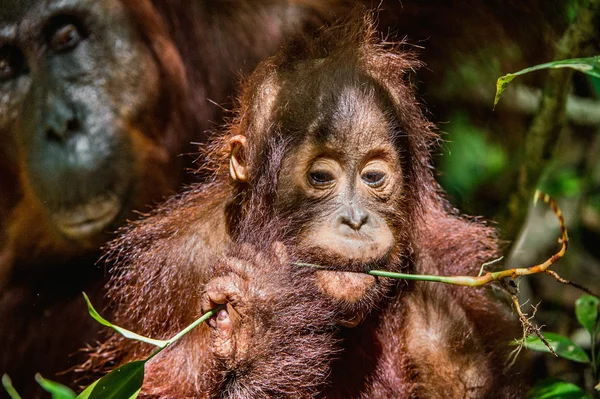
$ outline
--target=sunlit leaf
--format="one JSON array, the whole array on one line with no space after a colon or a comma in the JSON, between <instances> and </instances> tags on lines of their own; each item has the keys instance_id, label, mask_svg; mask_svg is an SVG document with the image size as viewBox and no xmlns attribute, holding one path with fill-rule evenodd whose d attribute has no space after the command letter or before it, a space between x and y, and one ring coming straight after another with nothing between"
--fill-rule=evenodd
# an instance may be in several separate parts
<instances>
[{"instance_id":1,"label":"sunlit leaf","mask_svg":"<svg viewBox=\"0 0 600 399\"><path fill-rule=\"evenodd\" d=\"M169 341L153 339L138 334L118 326L114 325L102 317L95 309L92 305L87 295L83 293L84 298L87 304L90 315L97 321L101 324L105 326L109 327L113 329L125 337L129 339L135 340L154 345L160 348L163 348L168 345Z\"/></svg>"},{"instance_id":2,"label":"sunlit leaf","mask_svg":"<svg viewBox=\"0 0 600 399\"><path fill-rule=\"evenodd\" d=\"M499 101L503 93L506 88L518 74L519 73L512 74L508 74L503 76L497 79L496 88L496 92L494 102L494 109L495 107Z\"/></svg>"},{"instance_id":3,"label":"sunlit leaf","mask_svg":"<svg viewBox=\"0 0 600 399\"><path fill-rule=\"evenodd\" d=\"M600 77L600 56L586 58L570 59L546 63L527 68L514 73L510 73L499 78L496 85L496 93L494 103L494 107L496 106L503 92L516 76L522 75L531 72L544 69L567 68L574 69L594 77Z\"/></svg>"},{"instance_id":4,"label":"sunlit leaf","mask_svg":"<svg viewBox=\"0 0 600 399\"><path fill-rule=\"evenodd\" d=\"M61 384L48 380L44 379L40 374L36 374L35 377L36 380L41 387L52 395L52 399L75 399L76 395L71 389Z\"/></svg>"},{"instance_id":5,"label":"sunlit leaf","mask_svg":"<svg viewBox=\"0 0 600 399\"><path fill-rule=\"evenodd\" d=\"M583 390L576 385L563 381L555 379L540 381L528 392L527 399L590 399L590 396L586 394Z\"/></svg>"},{"instance_id":6,"label":"sunlit leaf","mask_svg":"<svg viewBox=\"0 0 600 399\"><path fill-rule=\"evenodd\" d=\"M87 399L89 398L91 393L99 381L97 380L92 384L85 389L80 395L78 395L76 399ZM141 390L141 388L128 398L129 399L133 399L137 398Z\"/></svg>"},{"instance_id":7,"label":"sunlit leaf","mask_svg":"<svg viewBox=\"0 0 600 399\"><path fill-rule=\"evenodd\" d=\"M91 393L97 384L98 384L99 380L97 380L90 385L75 398L78 399L88 399Z\"/></svg>"},{"instance_id":8,"label":"sunlit leaf","mask_svg":"<svg viewBox=\"0 0 600 399\"><path fill-rule=\"evenodd\" d=\"M597 298L590 295L584 295L578 299L575 304L575 312L577 319L582 326L592 335L596 334L596 324L598 313L598 307L600 300Z\"/></svg>"},{"instance_id":9,"label":"sunlit leaf","mask_svg":"<svg viewBox=\"0 0 600 399\"><path fill-rule=\"evenodd\" d=\"M91 385L78 396L77 399L133 399L137 397L142 387L144 376L144 369L145 361L136 361L124 364L98 380Z\"/></svg>"},{"instance_id":10,"label":"sunlit leaf","mask_svg":"<svg viewBox=\"0 0 600 399\"><path fill-rule=\"evenodd\" d=\"M584 363L589 363L590 359L584 350L579 346L566 337L555 333L546 332L542 334L554 350L558 356L577 362ZM536 335L532 335L525 338L524 346L528 349L545 352L551 352L548 348Z\"/></svg>"},{"instance_id":11,"label":"sunlit leaf","mask_svg":"<svg viewBox=\"0 0 600 399\"><path fill-rule=\"evenodd\" d=\"M10 377L6 374L5 373L2 377L2 384L5 389L9 395L12 399L21 399L20 395L17 392L14 388L12 384Z\"/></svg>"}]
</instances>

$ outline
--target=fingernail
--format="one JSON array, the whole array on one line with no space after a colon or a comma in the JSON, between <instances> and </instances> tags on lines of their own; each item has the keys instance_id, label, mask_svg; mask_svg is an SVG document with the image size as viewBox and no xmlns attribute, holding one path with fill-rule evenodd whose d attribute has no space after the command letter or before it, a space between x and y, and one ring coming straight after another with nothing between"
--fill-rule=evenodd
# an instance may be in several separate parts
<instances>
[{"instance_id":1,"label":"fingernail","mask_svg":"<svg viewBox=\"0 0 600 399\"><path fill-rule=\"evenodd\" d=\"M220 321L222 321L228 318L228 314L226 310L222 309L224 310L220 310L217 316L217 319Z\"/></svg>"}]
</instances>

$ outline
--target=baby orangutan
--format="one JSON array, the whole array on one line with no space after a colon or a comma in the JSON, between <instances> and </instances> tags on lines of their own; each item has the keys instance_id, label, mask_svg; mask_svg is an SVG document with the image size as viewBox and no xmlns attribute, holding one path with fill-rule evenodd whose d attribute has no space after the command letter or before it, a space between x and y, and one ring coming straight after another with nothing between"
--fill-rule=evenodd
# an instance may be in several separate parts
<instances>
[{"instance_id":1,"label":"baby orangutan","mask_svg":"<svg viewBox=\"0 0 600 399\"><path fill-rule=\"evenodd\" d=\"M213 183L196 186L129 229L112 246L112 259L116 264L109 292L120 325L157 338L169 337L215 304L228 303L226 309L171 350L150 362L143 393L149 397L174 398L190 397L463 398L523 397L517 372L501 373L515 325L502 305L489 298L483 290L377 278L364 273L370 269L437 274L476 274L481 264L498 255L494 231L482 223L461 216L447 204L432 175L430 153L438 137L422 113L405 75L419 64L397 46L377 40L368 19L325 31L314 39L299 39L259 66L244 85L237 117L213 145L209 154L215 174ZM141 357L148 351L113 335L89 361L95 367ZM320 269L302 267L301 263L318 265Z\"/></svg>"}]
</instances>

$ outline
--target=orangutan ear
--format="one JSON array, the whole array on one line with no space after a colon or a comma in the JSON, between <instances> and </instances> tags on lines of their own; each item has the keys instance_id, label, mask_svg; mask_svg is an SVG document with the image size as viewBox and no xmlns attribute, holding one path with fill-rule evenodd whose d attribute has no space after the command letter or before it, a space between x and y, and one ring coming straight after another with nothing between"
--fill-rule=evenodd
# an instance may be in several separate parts
<instances>
[{"instance_id":1,"label":"orangutan ear","mask_svg":"<svg viewBox=\"0 0 600 399\"><path fill-rule=\"evenodd\" d=\"M230 139L229 143L230 145L230 175L235 181L246 182L248 178L248 174L246 160L246 155L247 141L245 136L237 135Z\"/></svg>"}]
</instances>

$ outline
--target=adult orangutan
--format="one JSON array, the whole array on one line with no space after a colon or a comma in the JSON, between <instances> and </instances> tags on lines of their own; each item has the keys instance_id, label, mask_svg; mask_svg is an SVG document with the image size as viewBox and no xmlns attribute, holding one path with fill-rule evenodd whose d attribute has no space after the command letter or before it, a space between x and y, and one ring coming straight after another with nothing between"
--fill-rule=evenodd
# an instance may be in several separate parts
<instances>
[{"instance_id":1,"label":"adult orangutan","mask_svg":"<svg viewBox=\"0 0 600 399\"><path fill-rule=\"evenodd\" d=\"M202 141L211 123L219 120L222 108L209 102L226 103L239 73L254 66L260 59L272 54L289 34L318 26L333 13L333 1L252 1L224 2L209 1L85 0L48 1L34 0L7 0L0 3L0 188L0 375L8 371L18 387L34 387L33 374L38 371L50 378L78 361L67 357L92 337L98 326L87 316L80 294L83 289L93 295L103 285L104 269L94 265L100 245L132 214L174 192L182 182L186 161L180 154L191 151L190 141ZM20 391L29 398L29 391Z\"/></svg>"},{"instance_id":2,"label":"adult orangutan","mask_svg":"<svg viewBox=\"0 0 600 399\"><path fill-rule=\"evenodd\" d=\"M522 397L517 373L502 374L514 325L503 307L480 290L392 280L364 274L370 269L438 274L476 274L482 263L498 254L494 231L483 223L461 216L446 203L430 169L430 153L438 137L422 113L405 75L420 65L397 45L377 40L369 20L327 30L312 40L296 40L258 67L244 86L237 117L211 148L213 182L194 186L190 191L168 201L148 218L133 225L112 244L108 259L116 264L109 291L117 324L154 338L168 338L216 304L228 304L209 325L203 325L169 351L152 359L147 365L143 397L178 398L220 397L435 398L463 398ZM95 349L86 367L98 370L147 355L150 349L113 334ZM302 268L301 263L317 265L322 269Z\"/></svg>"}]
</instances>

